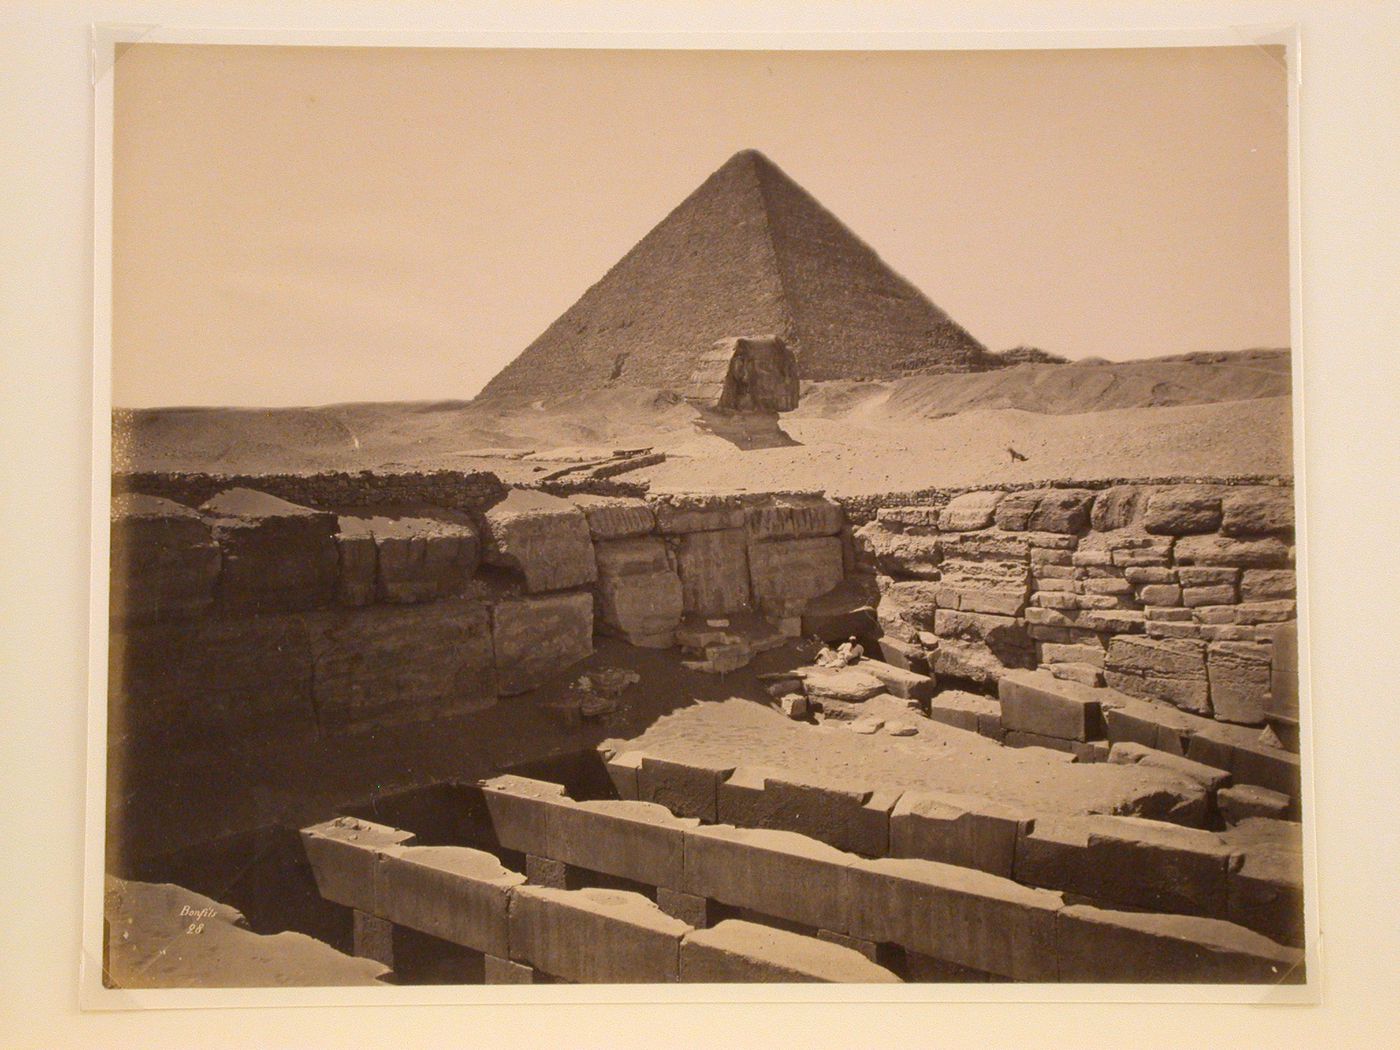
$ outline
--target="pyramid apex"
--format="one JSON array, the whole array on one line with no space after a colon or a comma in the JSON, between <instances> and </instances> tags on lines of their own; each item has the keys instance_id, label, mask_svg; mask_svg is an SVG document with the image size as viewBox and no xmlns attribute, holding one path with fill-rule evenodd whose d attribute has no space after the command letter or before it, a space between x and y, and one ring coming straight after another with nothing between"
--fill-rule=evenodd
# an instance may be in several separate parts
<instances>
[{"instance_id":1,"label":"pyramid apex","mask_svg":"<svg viewBox=\"0 0 1400 1050\"><path fill-rule=\"evenodd\" d=\"M756 166L777 167L764 153L754 148L746 148L738 151L729 158L722 167L737 166L747 164Z\"/></svg>"}]
</instances>

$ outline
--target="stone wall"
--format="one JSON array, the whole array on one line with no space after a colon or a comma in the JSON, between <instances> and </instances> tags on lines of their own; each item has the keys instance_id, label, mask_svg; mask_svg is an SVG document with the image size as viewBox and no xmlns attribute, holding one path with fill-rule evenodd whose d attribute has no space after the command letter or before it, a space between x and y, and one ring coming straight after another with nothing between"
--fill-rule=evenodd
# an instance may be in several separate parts
<instances>
[{"instance_id":1,"label":"stone wall","mask_svg":"<svg viewBox=\"0 0 1400 1050\"><path fill-rule=\"evenodd\" d=\"M1047 667L1055 676L1172 704L1195 714L1244 725L1262 725L1274 706L1275 634L1290 631L1296 620L1292 488L1281 484L1141 484L963 492L915 506L881 508L854 535L860 568L877 575L880 626L893 646L922 654L937 674L991 685L1015 669Z\"/></svg>"},{"instance_id":2,"label":"stone wall","mask_svg":"<svg viewBox=\"0 0 1400 1050\"><path fill-rule=\"evenodd\" d=\"M704 628L692 651L748 649L742 637L704 627L706 618L727 629L730 618L797 635L806 603L840 584L853 558L840 506L818 497L797 495L652 499L576 495L567 500L535 490L505 490L488 506L470 502L487 487L478 476L442 474L394 485L377 476L359 493L345 474L312 480L317 505L295 503L267 490L289 491L282 477L218 490L194 506L154 494L124 492L112 501L111 682L113 722L119 731L163 734L195 726L294 737L339 732L365 726L463 713L539 687L591 654L595 628L643 647L671 648L688 617ZM205 493L214 478L166 475L162 488L189 497ZM454 504L424 504L440 484Z\"/></svg>"}]
</instances>

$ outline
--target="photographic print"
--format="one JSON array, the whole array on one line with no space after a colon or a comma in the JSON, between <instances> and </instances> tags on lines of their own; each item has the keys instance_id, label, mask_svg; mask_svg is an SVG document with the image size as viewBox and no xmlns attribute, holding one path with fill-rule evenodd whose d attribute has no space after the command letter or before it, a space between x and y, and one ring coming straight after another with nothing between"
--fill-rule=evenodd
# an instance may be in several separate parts
<instances>
[{"instance_id":1,"label":"photographic print","mask_svg":"<svg viewBox=\"0 0 1400 1050\"><path fill-rule=\"evenodd\" d=\"M105 789L100 981L110 990L368 986L782 984L957 985L1161 986L1184 1000L1220 985L1242 1000L1307 995L1303 834L1307 743L1300 712L1290 222L1290 54L1285 45L836 50L397 46L118 42L111 67L110 287L111 474L98 485L110 534L107 691L95 700Z\"/></svg>"}]
</instances>

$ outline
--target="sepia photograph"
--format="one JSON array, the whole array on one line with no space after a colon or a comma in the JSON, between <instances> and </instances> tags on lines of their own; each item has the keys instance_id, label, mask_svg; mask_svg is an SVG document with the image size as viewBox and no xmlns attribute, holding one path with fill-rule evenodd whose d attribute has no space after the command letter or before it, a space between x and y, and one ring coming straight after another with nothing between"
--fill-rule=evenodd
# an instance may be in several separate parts
<instances>
[{"instance_id":1,"label":"sepia photograph","mask_svg":"<svg viewBox=\"0 0 1400 1050\"><path fill-rule=\"evenodd\" d=\"M1310 825L1305 560L1299 504L1293 35L1221 45L819 48L430 46L116 41L105 78L111 186L98 192L98 269L111 275L98 341L110 344L110 385L94 395L111 445L95 483L109 555L93 583L108 654L92 709L101 910L87 918L110 1008L149 1005L145 990L483 986L854 985L867 994L1015 995L1026 987L1134 986L1167 1001L1315 1001L1316 898L1303 845Z\"/></svg>"}]
</instances>

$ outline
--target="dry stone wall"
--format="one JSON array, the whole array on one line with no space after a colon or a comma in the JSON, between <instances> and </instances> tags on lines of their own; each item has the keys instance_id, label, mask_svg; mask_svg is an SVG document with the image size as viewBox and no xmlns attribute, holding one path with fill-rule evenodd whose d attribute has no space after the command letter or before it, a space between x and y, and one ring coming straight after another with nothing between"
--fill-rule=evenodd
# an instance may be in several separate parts
<instances>
[{"instance_id":1,"label":"dry stone wall","mask_svg":"<svg viewBox=\"0 0 1400 1050\"><path fill-rule=\"evenodd\" d=\"M858 564L878 579L880 626L893 649L926 661L938 674L991 685L1016 670L1043 667L1059 678L1116 689L1131 696L1169 702L1184 711L1242 725L1259 725L1288 698L1275 696L1275 666L1292 660L1288 652L1276 653L1276 638L1292 638L1297 615L1292 486L1188 484L966 491L919 506L881 507L854 534Z\"/></svg>"}]
</instances>

